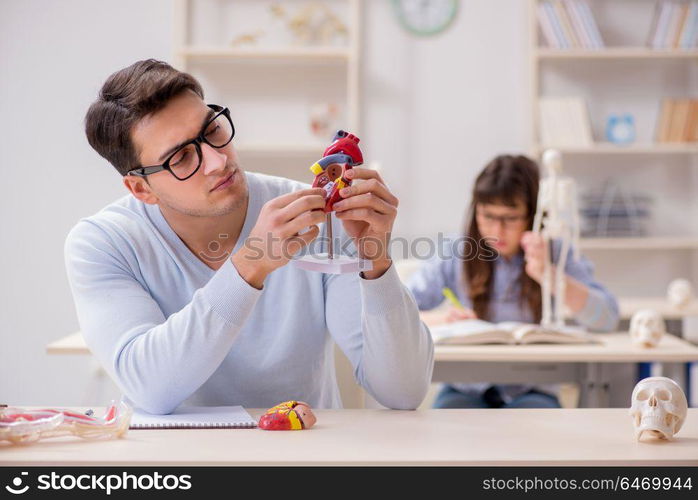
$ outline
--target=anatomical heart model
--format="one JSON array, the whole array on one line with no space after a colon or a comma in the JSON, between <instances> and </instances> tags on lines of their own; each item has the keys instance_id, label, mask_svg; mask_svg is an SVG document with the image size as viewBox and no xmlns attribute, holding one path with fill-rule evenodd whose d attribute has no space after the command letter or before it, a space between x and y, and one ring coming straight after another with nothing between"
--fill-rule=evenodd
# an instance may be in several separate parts
<instances>
[{"instance_id":1,"label":"anatomical heart model","mask_svg":"<svg viewBox=\"0 0 698 500\"><path fill-rule=\"evenodd\" d=\"M287 401L271 408L263 414L258 423L259 428L265 430L299 430L308 429L316 423L316 418L308 404L300 401Z\"/></svg>"},{"instance_id":2,"label":"anatomical heart model","mask_svg":"<svg viewBox=\"0 0 698 500\"><path fill-rule=\"evenodd\" d=\"M321 187L325 190L326 233L328 253L306 255L293 260L296 266L302 269L332 274L342 274L370 270L372 266L370 261L335 253L333 235L332 220L333 204L341 200L340 189L351 185L352 181L346 177L346 172L355 166L363 164L363 156L358 144L361 139L340 129L335 135L331 144L324 152L323 157L312 165L309 169L316 175L312 187Z\"/></svg>"}]
</instances>

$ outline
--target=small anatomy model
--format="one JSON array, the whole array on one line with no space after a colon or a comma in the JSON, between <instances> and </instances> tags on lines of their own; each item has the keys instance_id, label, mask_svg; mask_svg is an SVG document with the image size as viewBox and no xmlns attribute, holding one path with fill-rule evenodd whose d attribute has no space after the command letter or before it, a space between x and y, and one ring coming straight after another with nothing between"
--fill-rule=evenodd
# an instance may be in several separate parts
<instances>
[{"instance_id":1,"label":"small anatomy model","mask_svg":"<svg viewBox=\"0 0 698 500\"><path fill-rule=\"evenodd\" d=\"M642 309L635 312L630 319L629 332L633 344L639 347L646 348L656 347L662 338L666 333L666 326L664 320L658 311L651 309Z\"/></svg>"},{"instance_id":2,"label":"small anatomy model","mask_svg":"<svg viewBox=\"0 0 698 500\"><path fill-rule=\"evenodd\" d=\"M667 291L667 299L670 304L677 309L681 309L687 306L693 298L693 287L690 281L683 279L676 279L669 283Z\"/></svg>"},{"instance_id":3,"label":"small anatomy model","mask_svg":"<svg viewBox=\"0 0 698 500\"><path fill-rule=\"evenodd\" d=\"M371 269L371 262L344 256L336 256L334 252L334 243L332 227L332 220L333 204L341 200L340 190L351 185L353 181L346 177L346 172L355 166L363 164L363 156L359 146L360 139L354 135L343 130L339 130L335 135L331 144L325 150L322 158L313 164L310 168L315 177L312 187L325 189L326 234L328 243L328 251L327 255L314 256L310 255L295 260L295 264L302 269L337 274L362 271Z\"/></svg>"},{"instance_id":4,"label":"small anatomy model","mask_svg":"<svg viewBox=\"0 0 698 500\"><path fill-rule=\"evenodd\" d=\"M271 408L264 413L260 418L258 425L259 428L265 430L299 430L308 429L316 423L316 418L308 404L300 401L287 401Z\"/></svg>"},{"instance_id":5,"label":"small anatomy model","mask_svg":"<svg viewBox=\"0 0 698 500\"><path fill-rule=\"evenodd\" d=\"M132 413L131 408L124 403L117 404L113 403L106 411L104 416L100 418L85 414L67 410L51 409L27 410L9 407L0 408L0 441L7 440L14 444L24 444L33 442L40 439L68 435L75 435L85 439L114 438L122 437L128 430Z\"/></svg>"},{"instance_id":6,"label":"small anatomy model","mask_svg":"<svg viewBox=\"0 0 698 500\"><path fill-rule=\"evenodd\" d=\"M533 227L533 231L541 233L546 246L549 250L551 239L560 239L562 244L555 270L555 279L552 281L552 270L551 256L546 260L543 274L542 291L542 315L541 326L559 329L564 328L565 267L571 246L573 243L575 260L579 258L579 233L580 229L577 205L577 194L575 180L561 175L561 154L555 150L545 150L542 159L543 165L548 172L548 177L541 179ZM553 295L557 298L553 310L552 299Z\"/></svg>"},{"instance_id":7,"label":"small anatomy model","mask_svg":"<svg viewBox=\"0 0 698 500\"><path fill-rule=\"evenodd\" d=\"M343 188L351 185L351 180L346 178L345 173L354 166L363 164L363 156L358 144L361 139L340 129L335 135L332 144L324 152L322 158L310 167L311 172L316 175L312 187L323 187L326 192L326 200L325 213L333 212L333 204L341 199L339 191Z\"/></svg>"}]
</instances>

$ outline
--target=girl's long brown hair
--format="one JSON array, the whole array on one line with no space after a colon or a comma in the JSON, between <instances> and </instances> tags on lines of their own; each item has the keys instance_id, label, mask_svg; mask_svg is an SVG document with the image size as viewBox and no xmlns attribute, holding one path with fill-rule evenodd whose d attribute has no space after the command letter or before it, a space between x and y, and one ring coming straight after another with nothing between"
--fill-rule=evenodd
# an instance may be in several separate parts
<instances>
[{"instance_id":1,"label":"girl's long brown hair","mask_svg":"<svg viewBox=\"0 0 698 500\"><path fill-rule=\"evenodd\" d=\"M500 155L493 159L477 177L474 187L466 225L465 235L477 241L477 252L474 258L465 258L463 269L470 299L477 317L485 320L489 319L489 306L493 283L493 259L484 258L484 254L491 254L493 250L484 243L476 221L476 204L502 204L513 207L522 201L527 210L527 229L531 229L536 209L540 176L538 165L532 160L524 156ZM527 275L522 265L519 281L521 286L520 304L523 305L526 298L535 322L541 322L541 290L539 284Z\"/></svg>"}]
</instances>

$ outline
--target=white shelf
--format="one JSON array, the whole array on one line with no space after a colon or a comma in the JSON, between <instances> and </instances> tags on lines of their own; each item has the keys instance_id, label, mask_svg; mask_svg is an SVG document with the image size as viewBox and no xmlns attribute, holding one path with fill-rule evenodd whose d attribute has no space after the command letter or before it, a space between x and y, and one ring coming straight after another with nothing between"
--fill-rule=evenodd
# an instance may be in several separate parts
<instances>
[{"instance_id":1,"label":"white shelf","mask_svg":"<svg viewBox=\"0 0 698 500\"><path fill-rule=\"evenodd\" d=\"M559 146L561 147L536 145L535 148L538 154L547 149L556 149L564 154L618 154L622 155L637 154L646 154L650 155L665 154L698 154L698 143L651 143L639 144L619 145L603 142L599 142L588 147L582 146Z\"/></svg>"},{"instance_id":2,"label":"white shelf","mask_svg":"<svg viewBox=\"0 0 698 500\"><path fill-rule=\"evenodd\" d=\"M653 309L660 313L666 319L675 319L692 316L698 316L698 300L694 299L688 304L680 309L673 306L663 297L618 297L618 300L621 318L629 319L636 311L643 309Z\"/></svg>"},{"instance_id":3,"label":"white shelf","mask_svg":"<svg viewBox=\"0 0 698 500\"><path fill-rule=\"evenodd\" d=\"M559 49L539 48L535 51L535 55L538 59L545 60L612 59L698 59L698 50L672 49L653 49L641 47L609 47L607 48L594 50L576 49L569 49L563 50Z\"/></svg>"},{"instance_id":4,"label":"white shelf","mask_svg":"<svg viewBox=\"0 0 698 500\"><path fill-rule=\"evenodd\" d=\"M586 250L689 250L698 249L698 237L684 236L657 236L655 237L644 237L606 238L602 237L592 238L581 238L580 243L580 248Z\"/></svg>"},{"instance_id":5,"label":"white shelf","mask_svg":"<svg viewBox=\"0 0 698 500\"><path fill-rule=\"evenodd\" d=\"M349 48L341 47L307 47L303 46L293 47L246 47L242 48L228 47L199 47L185 46L177 52L182 57L190 59L206 59L213 58L217 59L246 60L286 59L297 60L320 60L326 62L346 63L351 54Z\"/></svg>"},{"instance_id":6,"label":"white shelf","mask_svg":"<svg viewBox=\"0 0 698 500\"><path fill-rule=\"evenodd\" d=\"M236 46L200 41L195 32L201 25L196 23L193 14L196 8L194 0L172 0L175 6L173 14L173 65L178 69L191 72L197 78L205 77L215 70L214 79L224 73L219 70L228 64L249 64L258 68L281 67L286 68L294 66L310 75L306 70L315 66L339 71L346 84L337 87L343 96L337 99L344 117L341 127L361 137L361 91L360 78L362 51L361 46L362 0L344 0L345 7L342 21L347 24L347 43L339 45L308 46L304 45L256 45ZM260 172L286 175L287 171L276 172L277 160L290 156L294 157L293 165L302 165L304 170L320 157L330 141L314 141L311 136L290 144L288 137L283 144L275 144L272 139L278 135L271 131L275 128L271 126L255 136L257 142L234 142L234 147L242 157L269 159L268 165L260 166ZM280 106L281 113L298 114L305 106L309 89L299 96L292 92L287 94L285 104L294 103L298 106ZM213 1L206 16L210 23L216 23L216 16L224 15L225 2ZM251 22L240 10L239 18L233 23L242 28ZM276 117L282 122L300 123L298 116ZM241 93L229 96L232 107L236 98L242 100L246 97ZM255 71L250 74L250 79L267 77L263 70L259 75ZM294 86L293 92L300 90Z\"/></svg>"}]
</instances>

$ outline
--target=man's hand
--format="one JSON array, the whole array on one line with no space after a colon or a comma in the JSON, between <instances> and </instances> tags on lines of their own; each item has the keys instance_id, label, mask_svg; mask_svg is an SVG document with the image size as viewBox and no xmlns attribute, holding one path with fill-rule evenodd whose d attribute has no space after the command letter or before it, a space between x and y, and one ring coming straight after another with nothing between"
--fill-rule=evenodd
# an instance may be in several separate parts
<instances>
[{"instance_id":1,"label":"man's hand","mask_svg":"<svg viewBox=\"0 0 698 500\"><path fill-rule=\"evenodd\" d=\"M270 200L263 206L256 223L244 244L231 258L234 265L243 279L256 288L261 289L266 276L274 270L288 263L295 254L314 240L319 234L318 224L325 221L325 214L323 210L325 204L324 191L321 187L292 192ZM311 228L306 232L299 234L304 228Z\"/></svg>"},{"instance_id":2,"label":"man's hand","mask_svg":"<svg viewBox=\"0 0 698 500\"><path fill-rule=\"evenodd\" d=\"M528 231L523 234L521 241L521 245L524 251L525 267L525 272L533 279L540 284L542 284L545 263L549 258L548 248L542 236L538 233Z\"/></svg>"},{"instance_id":3,"label":"man's hand","mask_svg":"<svg viewBox=\"0 0 698 500\"><path fill-rule=\"evenodd\" d=\"M345 199L333 204L338 219L342 220L345 231L354 239L360 257L372 261L373 269L362 273L366 279L374 279L379 277L392 265L388 250L392 228L396 217L399 200L389 191L381 177L375 170L357 167L347 170L346 175L350 179L364 181L342 189L339 194Z\"/></svg>"}]
</instances>

